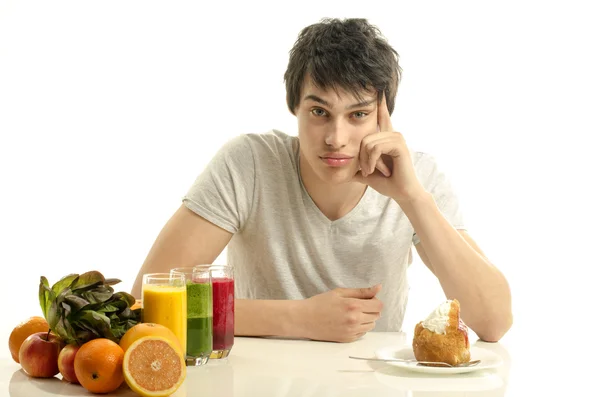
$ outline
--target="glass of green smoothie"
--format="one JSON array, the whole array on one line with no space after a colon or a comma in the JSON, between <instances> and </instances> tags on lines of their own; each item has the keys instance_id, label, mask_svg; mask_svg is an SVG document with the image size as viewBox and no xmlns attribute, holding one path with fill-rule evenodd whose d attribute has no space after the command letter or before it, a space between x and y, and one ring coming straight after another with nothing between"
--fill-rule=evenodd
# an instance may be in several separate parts
<instances>
[{"instance_id":1,"label":"glass of green smoothie","mask_svg":"<svg viewBox=\"0 0 600 397\"><path fill-rule=\"evenodd\" d=\"M213 308L212 281L210 271L192 267L180 267L171 269L170 274L184 274L186 279L187 301L187 340L186 363L189 366L200 366L206 364L211 354L213 345Z\"/></svg>"}]
</instances>

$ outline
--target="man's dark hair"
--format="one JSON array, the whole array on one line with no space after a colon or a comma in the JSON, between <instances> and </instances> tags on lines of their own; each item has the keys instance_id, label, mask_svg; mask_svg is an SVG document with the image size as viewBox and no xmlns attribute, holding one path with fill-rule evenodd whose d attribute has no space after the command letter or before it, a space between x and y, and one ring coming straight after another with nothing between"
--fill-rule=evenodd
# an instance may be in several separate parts
<instances>
[{"instance_id":1,"label":"man's dark hair","mask_svg":"<svg viewBox=\"0 0 600 397\"><path fill-rule=\"evenodd\" d=\"M321 89L342 89L352 93L358 98L367 90L375 90L380 101L384 91L389 112L391 115L394 108L396 95L402 72L398 62L398 54L388 43L378 28L368 23L366 19L326 19L304 28L300 33L296 42L290 52L289 62L284 77L286 87L288 108L294 114L300 102L301 90L306 77L311 78L313 83Z\"/></svg>"}]
</instances>

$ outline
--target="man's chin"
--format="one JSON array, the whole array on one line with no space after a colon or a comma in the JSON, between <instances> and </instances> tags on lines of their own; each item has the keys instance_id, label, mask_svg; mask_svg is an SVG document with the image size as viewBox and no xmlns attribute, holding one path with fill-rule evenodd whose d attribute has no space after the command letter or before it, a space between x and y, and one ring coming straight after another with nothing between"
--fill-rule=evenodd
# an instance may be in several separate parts
<instances>
[{"instance_id":1,"label":"man's chin","mask_svg":"<svg viewBox=\"0 0 600 397\"><path fill-rule=\"evenodd\" d=\"M351 182L355 174L356 173L349 169L330 169L325 172L321 174L321 179L325 182L335 185L339 185Z\"/></svg>"}]
</instances>

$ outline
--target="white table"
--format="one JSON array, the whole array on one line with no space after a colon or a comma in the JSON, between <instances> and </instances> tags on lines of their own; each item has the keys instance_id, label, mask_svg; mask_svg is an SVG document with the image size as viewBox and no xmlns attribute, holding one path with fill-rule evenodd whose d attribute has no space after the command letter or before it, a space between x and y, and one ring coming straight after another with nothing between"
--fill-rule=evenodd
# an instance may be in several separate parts
<instances>
[{"instance_id":1,"label":"white table","mask_svg":"<svg viewBox=\"0 0 600 397\"><path fill-rule=\"evenodd\" d=\"M190 368L185 382L174 396L222 396L226 397L251 396L345 397L362 396L374 397L385 396L511 396L544 395L548 391L562 392L589 391L588 395L598 395L591 388L595 382L591 376L573 377L577 372L558 368L545 358L534 365L529 365L525 358L529 351L536 351L535 345L529 345L533 350L523 348L518 351L524 354L513 355L507 347L510 343L491 343L474 342L473 346L490 350L502 358L503 365L495 369L456 375L437 375L414 373L384 363L353 360L347 357L353 355L374 357L374 351L380 348L411 343L404 333L370 333L358 341L347 344L265 338L237 338L230 357L224 360L213 360L203 367ZM21 396L91 396L82 387L68 384L59 380L60 375L53 379L31 379L10 358L7 347L0 357L0 395ZM113 395L136 396L133 392L124 387ZM600 373L600 368L594 371Z\"/></svg>"}]
</instances>

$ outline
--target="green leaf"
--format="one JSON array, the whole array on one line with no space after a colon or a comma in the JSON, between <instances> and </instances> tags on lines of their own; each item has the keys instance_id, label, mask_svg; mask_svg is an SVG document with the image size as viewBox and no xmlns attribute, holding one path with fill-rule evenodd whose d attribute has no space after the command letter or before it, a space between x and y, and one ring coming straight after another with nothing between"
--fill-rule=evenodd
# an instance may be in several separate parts
<instances>
[{"instance_id":1,"label":"green leaf","mask_svg":"<svg viewBox=\"0 0 600 397\"><path fill-rule=\"evenodd\" d=\"M120 339L128 330L134 326L139 323L139 321L131 320L124 320L126 321L122 321L114 323L111 331L116 339Z\"/></svg>"},{"instance_id":2,"label":"green leaf","mask_svg":"<svg viewBox=\"0 0 600 397\"><path fill-rule=\"evenodd\" d=\"M69 337L64 327L64 323L62 319L58 319L57 322L53 328L52 331L62 339L66 341Z\"/></svg>"},{"instance_id":3,"label":"green leaf","mask_svg":"<svg viewBox=\"0 0 600 397\"><path fill-rule=\"evenodd\" d=\"M50 305L48 309L47 316L47 321L51 330L55 331L58 322L60 318L59 308L58 307L57 300L55 299L50 299L49 301Z\"/></svg>"},{"instance_id":4,"label":"green leaf","mask_svg":"<svg viewBox=\"0 0 600 397\"><path fill-rule=\"evenodd\" d=\"M75 284L79 276L78 274L71 274L64 277L57 282L52 286L52 291L57 295L58 295L66 288L70 287L73 282L75 282Z\"/></svg>"},{"instance_id":5,"label":"green leaf","mask_svg":"<svg viewBox=\"0 0 600 397\"><path fill-rule=\"evenodd\" d=\"M40 305L44 318L46 318L47 309L47 305L49 286L48 280L43 276L40 277L39 294L39 299Z\"/></svg>"},{"instance_id":6,"label":"green leaf","mask_svg":"<svg viewBox=\"0 0 600 397\"><path fill-rule=\"evenodd\" d=\"M100 286L93 289L84 292L80 295L85 299L88 300L91 304L102 303L110 299L113 295L114 290L109 286Z\"/></svg>"},{"instance_id":7,"label":"green leaf","mask_svg":"<svg viewBox=\"0 0 600 397\"><path fill-rule=\"evenodd\" d=\"M109 319L111 323L111 327L112 327L116 324L121 321L117 314L113 312L109 313L105 313Z\"/></svg>"},{"instance_id":8,"label":"green leaf","mask_svg":"<svg viewBox=\"0 0 600 397\"><path fill-rule=\"evenodd\" d=\"M76 343L80 345L81 345L88 341L98 337L98 335L92 331L85 329L80 329L82 330L77 330L75 335Z\"/></svg>"},{"instance_id":9,"label":"green leaf","mask_svg":"<svg viewBox=\"0 0 600 397\"><path fill-rule=\"evenodd\" d=\"M66 303L70 304L72 312L77 312L90 304L90 302L79 296L72 294L67 294L64 299Z\"/></svg>"},{"instance_id":10,"label":"green leaf","mask_svg":"<svg viewBox=\"0 0 600 397\"><path fill-rule=\"evenodd\" d=\"M56 325L54 332L62 338L67 344L76 342L76 333L69 322L63 317L61 317Z\"/></svg>"},{"instance_id":11,"label":"green leaf","mask_svg":"<svg viewBox=\"0 0 600 397\"><path fill-rule=\"evenodd\" d=\"M60 322L60 320L65 318L69 314L71 310L70 306L65 304L65 297L71 293L71 289L67 287L62 290L56 297L53 302L53 306L55 303L56 309L56 314L52 314L54 315L59 319L56 321ZM49 324L52 330L52 325L51 325L49 321ZM66 309L66 308L68 308L68 313ZM57 324L53 325L57 327Z\"/></svg>"},{"instance_id":12,"label":"green leaf","mask_svg":"<svg viewBox=\"0 0 600 397\"><path fill-rule=\"evenodd\" d=\"M71 321L75 328L83 330L88 330L93 333L97 336L101 336L98 330L91 324L80 318L81 319L76 319L72 318Z\"/></svg>"},{"instance_id":13,"label":"green leaf","mask_svg":"<svg viewBox=\"0 0 600 397\"><path fill-rule=\"evenodd\" d=\"M62 302L61 305L64 310L64 316L66 317L70 316L72 311L71 306L64 302Z\"/></svg>"},{"instance_id":14,"label":"green leaf","mask_svg":"<svg viewBox=\"0 0 600 397\"><path fill-rule=\"evenodd\" d=\"M133 318L134 314L130 307L126 307L125 309L121 311L118 315L119 319L124 320L129 318Z\"/></svg>"},{"instance_id":15,"label":"green leaf","mask_svg":"<svg viewBox=\"0 0 600 397\"><path fill-rule=\"evenodd\" d=\"M104 276L100 272L96 271L91 271L80 275L78 281L70 288L74 291L85 289L98 284L102 284L105 280Z\"/></svg>"},{"instance_id":16,"label":"green leaf","mask_svg":"<svg viewBox=\"0 0 600 397\"><path fill-rule=\"evenodd\" d=\"M47 298L46 303L46 319L49 324L50 322L49 318L48 320L50 309L51 307L53 302L55 302L56 298L56 296L54 292L48 287L47 294L46 293Z\"/></svg>"},{"instance_id":17,"label":"green leaf","mask_svg":"<svg viewBox=\"0 0 600 397\"><path fill-rule=\"evenodd\" d=\"M80 321L76 322L73 322L78 330L77 332L81 331L85 331L91 335L88 340L82 340L81 342L85 343L87 341L94 338L102 337L101 333L93 326L89 324L84 321Z\"/></svg>"},{"instance_id":18,"label":"green leaf","mask_svg":"<svg viewBox=\"0 0 600 397\"><path fill-rule=\"evenodd\" d=\"M119 318L122 320L134 320L138 322L141 320L141 308L136 309L132 311L129 307L124 310L118 314Z\"/></svg>"},{"instance_id":19,"label":"green leaf","mask_svg":"<svg viewBox=\"0 0 600 397\"><path fill-rule=\"evenodd\" d=\"M126 292L122 292L122 291L114 294L114 297L125 301L130 307L134 305L136 300L135 299L132 295Z\"/></svg>"},{"instance_id":20,"label":"green leaf","mask_svg":"<svg viewBox=\"0 0 600 397\"><path fill-rule=\"evenodd\" d=\"M126 331L125 329L125 325L121 324L116 324L112 329L111 327L111 332L114 338L117 339L121 339L123 335L124 335Z\"/></svg>"},{"instance_id":21,"label":"green leaf","mask_svg":"<svg viewBox=\"0 0 600 397\"><path fill-rule=\"evenodd\" d=\"M112 313L117 312L121 309L115 305L111 304L103 304L97 311L100 313Z\"/></svg>"},{"instance_id":22,"label":"green leaf","mask_svg":"<svg viewBox=\"0 0 600 397\"><path fill-rule=\"evenodd\" d=\"M84 323L90 326L97 332L102 336L108 338L112 337L110 320L104 315L97 312L87 310L83 310L78 313L78 323Z\"/></svg>"},{"instance_id":23,"label":"green leaf","mask_svg":"<svg viewBox=\"0 0 600 397\"><path fill-rule=\"evenodd\" d=\"M121 310L119 311L125 310L125 309L130 307L130 306L127 301L126 301L122 299L117 299L113 301L112 304L116 306Z\"/></svg>"},{"instance_id":24,"label":"green leaf","mask_svg":"<svg viewBox=\"0 0 600 397\"><path fill-rule=\"evenodd\" d=\"M52 331L69 343L76 343L80 345L94 338L103 337L111 339L118 343L123 334L141 321L141 309L131 310L130 308L135 302L135 297L125 292L115 293L111 286L121 281L115 278L107 279L99 272L91 271L80 275L71 274L62 278L50 288L48 281L45 277L40 278L39 297L41 307Z\"/></svg>"},{"instance_id":25,"label":"green leaf","mask_svg":"<svg viewBox=\"0 0 600 397\"><path fill-rule=\"evenodd\" d=\"M55 298L60 305L63 301L64 301L66 296L71 294L71 289L68 287L67 287L58 292L56 297L57 298Z\"/></svg>"}]
</instances>

